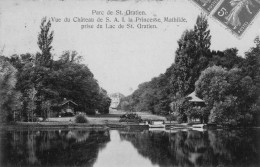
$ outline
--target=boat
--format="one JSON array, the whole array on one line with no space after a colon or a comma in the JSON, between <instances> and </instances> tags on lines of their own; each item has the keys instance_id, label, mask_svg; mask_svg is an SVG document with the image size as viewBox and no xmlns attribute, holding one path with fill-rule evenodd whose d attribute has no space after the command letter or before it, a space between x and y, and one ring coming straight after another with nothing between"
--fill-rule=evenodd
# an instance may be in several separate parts
<instances>
[{"instance_id":1,"label":"boat","mask_svg":"<svg viewBox=\"0 0 260 167\"><path fill-rule=\"evenodd\" d=\"M207 129L207 125L205 124L194 124L196 125L192 125L192 130L203 132L207 130L206 127Z\"/></svg>"},{"instance_id":2,"label":"boat","mask_svg":"<svg viewBox=\"0 0 260 167\"><path fill-rule=\"evenodd\" d=\"M206 124L196 124L192 125L192 130L203 131L209 130L213 130L217 129L217 125L213 123L210 123Z\"/></svg>"},{"instance_id":3,"label":"boat","mask_svg":"<svg viewBox=\"0 0 260 167\"><path fill-rule=\"evenodd\" d=\"M149 128L165 128L165 125L163 120L148 120L150 121L145 121L145 124L149 126Z\"/></svg>"},{"instance_id":4,"label":"boat","mask_svg":"<svg viewBox=\"0 0 260 167\"><path fill-rule=\"evenodd\" d=\"M191 130L202 132L204 132L208 130L204 128L203 128L192 128Z\"/></svg>"},{"instance_id":5,"label":"boat","mask_svg":"<svg viewBox=\"0 0 260 167\"><path fill-rule=\"evenodd\" d=\"M149 128L149 131L156 132L165 132L167 130L164 128Z\"/></svg>"},{"instance_id":6,"label":"boat","mask_svg":"<svg viewBox=\"0 0 260 167\"><path fill-rule=\"evenodd\" d=\"M191 128L195 128L206 129L207 128L207 124L195 124L191 126L193 127Z\"/></svg>"}]
</instances>

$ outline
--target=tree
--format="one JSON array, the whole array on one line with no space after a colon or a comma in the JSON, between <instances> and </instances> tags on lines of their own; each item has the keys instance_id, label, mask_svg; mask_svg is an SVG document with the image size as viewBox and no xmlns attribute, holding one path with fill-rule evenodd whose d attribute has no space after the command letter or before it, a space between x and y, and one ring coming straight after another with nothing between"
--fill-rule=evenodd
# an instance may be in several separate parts
<instances>
[{"instance_id":1,"label":"tree","mask_svg":"<svg viewBox=\"0 0 260 167\"><path fill-rule=\"evenodd\" d=\"M54 32L50 31L51 25L51 23L49 19L48 22L46 17L44 17L41 22L40 28L40 32L38 35L38 41L37 43L41 51L41 53L36 53L35 65L33 65L33 70L34 70L32 78L34 84L33 86L36 90L37 91L36 98L36 103L37 107L38 115L42 115L43 117L47 117L46 111L50 109L51 103L57 99L58 94L57 92L50 83L51 78L53 77L52 64L53 63L51 51L52 47L51 45L53 40L53 36ZM46 106L48 106L48 109L46 109Z\"/></svg>"},{"instance_id":2,"label":"tree","mask_svg":"<svg viewBox=\"0 0 260 167\"><path fill-rule=\"evenodd\" d=\"M28 123L31 119L32 122L34 116L34 112L36 108L36 103L35 103L36 101L35 96L37 92L35 89L36 88L30 88L32 89L28 89L26 95L27 95L25 101L27 102L26 105L26 111L24 111L28 114L27 115L26 114L27 118Z\"/></svg>"},{"instance_id":3,"label":"tree","mask_svg":"<svg viewBox=\"0 0 260 167\"><path fill-rule=\"evenodd\" d=\"M38 45L41 51L41 53L37 53L36 58L37 63L41 66L43 66L50 67L51 65L52 57L51 52L50 52L52 48L51 44L53 40L53 36L54 32L52 31L50 32L51 23L49 19L49 21L47 21L46 17L44 17L41 22L40 28L40 32L38 36Z\"/></svg>"},{"instance_id":4,"label":"tree","mask_svg":"<svg viewBox=\"0 0 260 167\"><path fill-rule=\"evenodd\" d=\"M190 110L191 107L189 103L187 98L180 98L176 99L175 103L174 101L175 105L174 114L177 115L177 121L180 123L189 121L188 120L187 113L185 113L189 110Z\"/></svg>"},{"instance_id":5,"label":"tree","mask_svg":"<svg viewBox=\"0 0 260 167\"><path fill-rule=\"evenodd\" d=\"M149 111L155 114L168 114L170 110L170 104L174 98L177 94L181 98L194 91L195 87L194 85L200 74L208 65L209 59L211 55L210 49L211 41L210 30L208 30L208 23L205 15L201 14L197 19L194 29L190 30L186 30L178 41L178 47L175 56L175 60L171 67L167 69L165 73L159 76L152 79L151 81L143 83L139 85L137 90L130 96L133 103L128 102L135 110L140 111Z\"/></svg>"},{"instance_id":6,"label":"tree","mask_svg":"<svg viewBox=\"0 0 260 167\"><path fill-rule=\"evenodd\" d=\"M223 51L217 51L219 52L213 51L211 53L211 58L209 60L209 66L214 66L212 65L220 66L224 68L230 69L235 68L235 67L240 68L244 61L244 59L243 58L238 56L238 50L235 48L230 48Z\"/></svg>"},{"instance_id":7,"label":"tree","mask_svg":"<svg viewBox=\"0 0 260 167\"><path fill-rule=\"evenodd\" d=\"M211 55L210 49L211 41L210 30L208 30L208 23L205 15L201 14L197 19L194 29L190 30L186 30L178 41L178 47L176 53L175 60L171 67L167 69L165 73L159 76L152 79L151 81L143 83L139 85L137 90L128 98L128 104L130 104L134 110L139 111L149 111L155 114L160 114L164 115L169 114L170 108L170 103L173 101L177 94L181 98L194 91L195 87L194 85L200 74L208 65L209 59Z\"/></svg>"},{"instance_id":8,"label":"tree","mask_svg":"<svg viewBox=\"0 0 260 167\"><path fill-rule=\"evenodd\" d=\"M130 111L131 109L130 103L127 101L122 101L120 104L120 109L124 110L125 111Z\"/></svg>"},{"instance_id":9,"label":"tree","mask_svg":"<svg viewBox=\"0 0 260 167\"><path fill-rule=\"evenodd\" d=\"M260 43L259 36L255 38L254 42L256 46L251 48L250 49L249 51L245 53L245 59L244 64L242 68L246 75L250 76L254 81L255 82L260 83L260 64Z\"/></svg>"},{"instance_id":10,"label":"tree","mask_svg":"<svg viewBox=\"0 0 260 167\"><path fill-rule=\"evenodd\" d=\"M0 121L7 122L13 120L14 117L13 116L15 111L17 111L21 108L20 97L20 92L16 91L15 89L17 81L16 76L16 74L17 70L7 61L1 55L0 60L0 107Z\"/></svg>"},{"instance_id":11,"label":"tree","mask_svg":"<svg viewBox=\"0 0 260 167\"><path fill-rule=\"evenodd\" d=\"M3 71L3 82L4 86L9 81L9 87L4 89L2 93L15 92L10 90L16 89L20 91L22 95L22 110L21 115L28 121L36 114L45 118L49 117L49 113L53 108L58 109L58 104L65 98L75 101L78 105L77 109L90 114L94 114L97 108L102 113L108 113L111 100L108 96L106 91L100 87L93 74L86 65L82 64L82 57L78 55L76 51L65 51L56 62L54 61L51 54L53 37L54 32L51 29L51 22L46 20L46 17L42 19L40 27L40 32L38 35L38 45L41 52L34 55L28 53L19 55L14 55L9 58L4 57L4 65L11 69L7 72ZM6 65L9 61L14 67ZM16 87L12 84L17 82ZM16 82L16 76L18 81Z\"/></svg>"},{"instance_id":12,"label":"tree","mask_svg":"<svg viewBox=\"0 0 260 167\"><path fill-rule=\"evenodd\" d=\"M250 48L248 52L245 53L245 60L242 67L242 70L245 76L249 76L252 80L253 84L256 88L255 95L256 95L251 101L252 103L251 110L254 111L255 115L253 118L255 123L259 125L260 121L260 79L260 43L259 36L257 36L254 41L255 45L254 47Z\"/></svg>"},{"instance_id":13,"label":"tree","mask_svg":"<svg viewBox=\"0 0 260 167\"><path fill-rule=\"evenodd\" d=\"M196 83L196 90L197 94L205 100L207 107L208 111L210 111L209 120L210 122L214 122L222 124L243 125L247 125L252 123L255 113L251 109L254 103L254 99L256 99L256 87L253 83L252 79L248 76L244 76L241 69L235 68L228 70L218 66L210 67L203 71L200 77Z\"/></svg>"},{"instance_id":14,"label":"tree","mask_svg":"<svg viewBox=\"0 0 260 167\"><path fill-rule=\"evenodd\" d=\"M194 91L194 85L199 76L201 71L207 67L208 63L208 56L210 53L209 48L211 43L210 42L211 38L210 34L210 30L208 30L208 23L206 18L202 13L197 19L196 24L193 30L186 30L183 34L181 38L178 42L178 48L176 52L175 61L175 70L173 71L174 75L174 82L176 82L177 90L182 96L184 96Z\"/></svg>"},{"instance_id":15,"label":"tree","mask_svg":"<svg viewBox=\"0 0 260 167\"><path fill-rule=\"evenodd\" d=\"M99 113L104 114L108 114L109 112L109 108L111 103L111 99L109 97L107 93L104 89L100 88L99 96L98 97L97 106L98 106L97 108L99 112Z\"/></svg>"},{"instance_id":16,"label":"tree","mask_svg":"<svg viewBox=\"0 0 260 167\"><path fill-rule=\"evenodd\" d=\"M92 72L90 70L86 65L81 63L82 57L78 55L75 51L69 52L71 51L66 51L60 56L59 60L53 62L53 66L52 71L48 80L48 84L51 89L56 91L58 96L57 97L57 102L63 100L63 98L70 99L74 101L78 104L78 110L85 112L88 114L94 114L96 109L101 113L109 113L110 99L108 96L106 91L100 87Z\"/></svg>"}]
</instances>

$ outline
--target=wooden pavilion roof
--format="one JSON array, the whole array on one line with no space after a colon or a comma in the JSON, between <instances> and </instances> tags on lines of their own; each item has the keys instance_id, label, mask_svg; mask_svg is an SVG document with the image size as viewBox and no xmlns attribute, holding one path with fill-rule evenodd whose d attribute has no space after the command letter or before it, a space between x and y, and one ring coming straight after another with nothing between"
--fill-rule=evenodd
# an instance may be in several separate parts
<instances>
[{"instance_id":1,"label":"wooden pavilion roof","mask_svg":"<svg viewBox=\"0 0 260 167\"><path fill-rule=\"evenodd\" d=\"M64 99L61 103L60 105L62 106L68 103L71 103L75 105L76 107L77 105L77 104L71 100Z\"/></svg>"},{"instance_id":2,"label":"wooden pavilion roof","mask_svg":"<svg viewBox=\"0 0 260 167\"><path fill-rule=\"evenodd\" d=\"M191 98L188 100L191 102L206 102L204 100L199 98L198 96L197 98L195 91L193 92L187 96L187 97Z\"/></svg>"}]
</instances>

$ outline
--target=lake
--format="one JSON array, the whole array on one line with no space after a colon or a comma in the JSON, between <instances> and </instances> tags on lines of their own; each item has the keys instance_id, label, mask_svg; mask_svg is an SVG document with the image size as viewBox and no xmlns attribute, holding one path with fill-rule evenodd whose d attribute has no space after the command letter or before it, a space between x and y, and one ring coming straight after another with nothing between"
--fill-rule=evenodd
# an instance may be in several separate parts
<instances>
[{"instance_id":1,"label":"lake","mask_svg":"<svg viewBox=\"0 0 260 167\"><path fill-rule=\"evenodd\" d=\"M142 131L124 130L16 130L8 131L3 129L0 133L0 167L11 166L74 166L113 167L152 167L161 166L165 167L172 166L217 166L221 167L230 166L260 166L260 150L259 146L260 129L246 129L242 130L226 130L204 131L203 132L191 130L181 131L150 131L146 130Z\"/></svg>"}]
</instances>

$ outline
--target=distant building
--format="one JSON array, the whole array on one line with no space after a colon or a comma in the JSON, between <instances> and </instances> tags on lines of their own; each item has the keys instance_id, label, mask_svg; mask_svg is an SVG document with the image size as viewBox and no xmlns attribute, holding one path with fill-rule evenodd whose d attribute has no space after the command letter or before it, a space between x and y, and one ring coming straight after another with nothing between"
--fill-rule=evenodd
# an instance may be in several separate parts
<instances>
[{"instance_id":1,"label":"distant building","mask_svg":"<svg viewBox=\"0 0 260 167\"><path fill-rule=\"evenodd\" d=\"M76 103L71 100L67 100L65 97L64 99L61 103L60 106L61 110L60 115L74 115L75 113L75 108L77 105Z\"/></svg>"},{"instance_id":2,"label":"distant building","mask_svg":"<svg viewBox=\"0 0 260 167\"><path fill-rule=\"evenodd\" d=\"M205 106L205 102L204 100L199 98L198 96L197 98L195 91L185 97L185 99L189 99L188 100L193 107L197 107L200 108ZM177 109L178 105L178 100L179 100L181 99L177 99L171 103L170 106L172 111L175 111Z\"/></svg>"},{"instance_id":3,"label":"distant building","mask_svg":"<svg viewBox=\"0 0 260 167\"><path fill-rule=\"evenodd\" d=\"M188 99L193 108L193 110L198 110L199 108L199 110L203 107L205 107L205 102L204 100L199 98L198 96L197 98L195 91L193 92L187 96ZM196 116L190 117L188 118L188 122L196 121L198 118L202 124L204 121L203 117L200 115L201 116Z\"/></svg>"},{"instance_id":4,"label":"distant building","mask_svg":"<svg viewBox=\"0 0 260 167\"><path fill-rule=\"evenodd\" d=\"M109 96L111 100L111 103L110 108L115 109L117 108L120 103L121 98L122 98L125 96L119 93L112 93L114 94L110 94Z\"/></svg>"},{"instance_id":5,"label":"distant building","mask_svg":"<svg viewBox=\"0 0 260 167\"><path fill-rule=\"evenodd\" d=\"M179 104L184 102L184 100L188 100L189 103L193 110L202 109L200 108L205 107L205 102L204 100L199 98L198 96L197 98L195 91L183 98L177 98L171 103L170 104L171 112L170 112L172 115L176 116L179 114L176 112L180 106L181 105ZM201 119L202 121L202 118L193 117L189 117L189 119L187 116L187 121L190 122L190 120L195 119Z\"/></svg>"}]
</instances>

